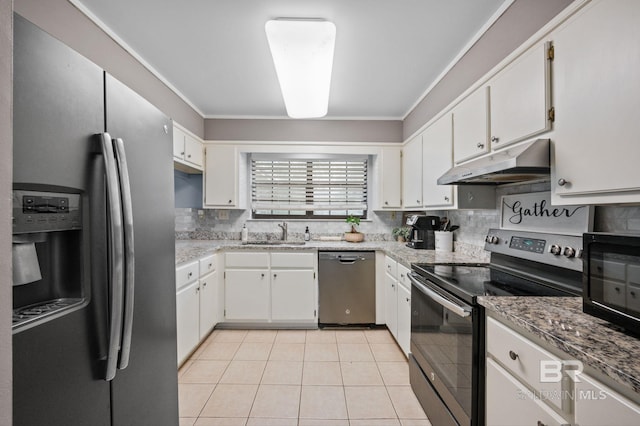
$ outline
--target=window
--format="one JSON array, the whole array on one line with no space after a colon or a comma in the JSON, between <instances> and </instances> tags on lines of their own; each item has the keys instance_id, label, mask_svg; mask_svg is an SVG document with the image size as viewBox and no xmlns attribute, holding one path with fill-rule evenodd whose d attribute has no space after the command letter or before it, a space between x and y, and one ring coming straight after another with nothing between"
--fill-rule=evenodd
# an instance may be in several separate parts
<instances>
[{"instance_id":1,"label":"window","mask_svg":"<svg viewBox=\"0 0 640 426\"><path fill-rule=\"evenodd\" d=\"M350 215L366 218L367 210L367 158L346 156L309 159L282 155L276 156L257 155L253 154L251 160L252 209L254 218L290 218L311 219L344 218Z\"/></svg>"}]
</instances>

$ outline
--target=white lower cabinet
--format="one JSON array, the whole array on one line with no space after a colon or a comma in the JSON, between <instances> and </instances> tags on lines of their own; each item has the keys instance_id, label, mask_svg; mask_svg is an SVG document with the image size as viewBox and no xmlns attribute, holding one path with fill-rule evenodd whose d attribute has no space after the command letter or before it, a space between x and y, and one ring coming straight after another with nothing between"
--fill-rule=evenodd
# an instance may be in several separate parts
<instances>
[{"instance_id":1,"label":"white lower cabinet","mask_svg":"<svg viewBox=\"0 0 640 426\"><path fill-rule=\"evenodd\" d=\"M407 356L410 350L411 312L411 286L408 277L409 269L399 264L388 255L385 259L385 315L387 327L402 350Z\"/></svg>"},{"instance_id":2,"label":"white lower cabinet","mask_svg":"<svg viewBox=\"0 0 640 426\"><path fill-rule=\"evenodd\" d=\"M410 348L411 318L411 294L410 289L401 284L399 284L397 288L397 342L405 354L408 355Z\"/></svg>"},{"instance_id":3,"label":"white lower cabinet","mask_svg":"<svg viewBox=\"0 0 640 426\"><path fill-rule=\"evenodd\" d=\"M177 345L178 364L181 364L197 345L200 339L199 330L199 284L197 280L179 289L176 295L176 305Z\"/></svg>"},{"instance_id":4,"label":"white lower cabinet","mask_svg":"<svg viewBox=\"0 0 640 426\"><path fill-rule=\"evenodd\" d=\"M397 312L397 280L392 276L385 272L385 311L386 325L389 330L395 339L397 340L397 327L398 323Z\"/></svg>"},{"instance_id":5,"label":"white lower cabinet","mask_svg":"<svg viewBox=\"0 0 640 426\"><path fill-rule=\"evenodd\" d=\"M225 270L225 320L248 320L265 321L269 319L270 315L269 309L270 289L269 269L263 269L259 270Z\"/></svg>"},{"instance_id":6,"label":"white lower cabinet","mask_svg":"<svg viewBox=\"0 0 640 426\"><path fill-rule=\"evenodd\" d=\"M271 319L275 321L285 321L304 320L313 321L317 315L315 278L313 270L272 270L271 277Z\"/></svg>"},{"instance_id":7,"label":"white lower cabinet","mask_svg":"<svg viewBox=\"0 0 640 426\"><path fill-rule=\"evenodd\" d=\"M205 276L200 278L200 289L199 312L200 316L199 327L199 336L201 340L204 339L217 323L217 313L218 299L217 290L218 274L216 270L214 272Z\"/></svg>"},{"instance_id":8,"label":"white lower cabinet","mask_svg":"<svg viewBox=\"0 0 640 426\"><path fill-rule=\"evenodd\" d=\"M217 255L211 255L195 261L179 265L176 269L176 313L178 366L183 362L216 325L218 318L218 274L216 270Z\"/></svg>"},{"instance_id":9,"label":"white lower cabinet","mask_svg":"<svg viewBox=\"0 0 640 426\"><path fill-rule=\"evenodd\" d=\"M568 424L566 420L537 398L520 382L493 360L487 358L486 387L486 424L494 426L543 425L547 426Z\"/></svg>"},{"instance_id":10,"label":"white lower cabinet","mask_svg":"<svg viewBox=\"0 0 640 426\"><path fill-rule=\"evenodd\" d=\"M317 281L316 277L317 265L316 252L231 252L226 254L225 275L225 310L224 321L229 322L241 322L307 324L317 323Z\"/></svg>"},{"instance_id":11,"label":"white lower cabinet","mask_svg":"<svg viewBox=\"0 0 640 426\"><path fill-rule=\"evenodd\" d=\"M600 426L605 424L620 426L633 426L640 425L640 407L636 404L584 373L579 376L580 382L575 382L575 423L581 426Z\"/></svg>"}]
</instances>

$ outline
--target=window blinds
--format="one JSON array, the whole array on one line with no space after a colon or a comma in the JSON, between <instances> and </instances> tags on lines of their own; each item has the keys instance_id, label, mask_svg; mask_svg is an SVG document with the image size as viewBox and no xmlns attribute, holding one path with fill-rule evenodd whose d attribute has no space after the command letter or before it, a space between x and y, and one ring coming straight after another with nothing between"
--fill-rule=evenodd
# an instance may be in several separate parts
<instances>
[{"instance_id":1,"label":"window blinds","mask_svg":"<svg viewBox=\"0 0 640 426\"><path fill-rule=\"evenodd\" d=\"M317 215L344 216L349 214L363 215L367 208L367 159L262 159L253 157L251 161L252 185L252 209L258 214L288 215L297 215L313 212Z\"/></svg>"}]
</instances>

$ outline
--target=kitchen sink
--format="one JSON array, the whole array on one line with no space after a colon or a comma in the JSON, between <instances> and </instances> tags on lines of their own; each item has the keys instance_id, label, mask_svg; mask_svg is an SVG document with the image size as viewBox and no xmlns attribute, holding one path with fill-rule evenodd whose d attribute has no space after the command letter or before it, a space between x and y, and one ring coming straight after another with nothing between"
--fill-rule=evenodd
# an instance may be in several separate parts
<instances>
[{"instance_id":1,"label":"kitchen sink","mask_svg":"<svg viewBox=\"0 0 640 426\"><path fill-rule=\"evenodd\" d=\"M304 241L294 241L274 240L261 240L257 241L248 241L247 243L243 243L243 245L258 245L262 246L281 245L293 245L297 246L301 245L305 245L307 243Z\"/></svg>"}]
</instances>

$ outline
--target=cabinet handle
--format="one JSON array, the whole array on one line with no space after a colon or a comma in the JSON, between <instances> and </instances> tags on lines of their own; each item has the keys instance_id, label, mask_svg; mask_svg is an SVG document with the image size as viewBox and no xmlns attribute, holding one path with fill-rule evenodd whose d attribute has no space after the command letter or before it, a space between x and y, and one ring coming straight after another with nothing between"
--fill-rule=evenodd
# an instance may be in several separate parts
<instances>
[{"instance_id":1,"label":"cabinet handle","mask_svg":"<svg viewBox=\"0 0 640 426\"><path fill-rule=\"evenodd\" d=\"M195 290L196 293L198 293L200 289L199 287L196 287Z\"/></svg>"},{"instance_id":2,"label":"cabinet handle","mask_svg":"<svg viewBox=\"0 0 640 426\"><path fill-rule=\"evenodd\" d=\"M184 151L180 153L180 155L184 155L186 153Z\"/></svg>"},{"instance_id":3,"label":"cabinet handle","mask_svg":"<svg viewBox=\"0 0 640 426\"><path fill-rule=\"evenodd\" d=\"M274 279L277 277L277 274L275 274L273 275Z\"/></svg>"},{"instance_id":4,"label":"cabinet handle","mask_svg":"<svg viewBox=\"0 0 640 426\"><path fill-rule=\"evenodd\" d=\"M538 420L537 422L537 426L546 426L542 421Z\"/></svg>"},{"instance_id":5,"label":"cabinet handle","mask_svg":"<svg viewBox=\"0 0 640 426\"><path fill-rule=\"evenodd\" d=\"M191 158L191 157L190 153L188 156L187 154L187 158Z\"/></svg>"},{"instance_id":6,"label":"cabinet handle","mask_svg":"<svg viewBox=\"0 0 640 426\"><path fill-rule=\"evenodd\" d=\"M406 301L409 302L410 302L410 298L406 298Z\"/></svg>"},{"instance_id":7,"label":"cabinet handle","mask_svg":"<svg viewBox=\"0 0 640 426\"><path fill-rule=\"evenodd\" d=\"M264 278L265 274L263 273L261 273L261 278Z\"/></svg>"},{"instance_id":8,"label":"cabinet handle","mask_svg":"<svg viewBox=\"0 0 640 426\"><path fill-rule=\"evenodd\" d=\"M211 262L208 266L208 268L211 268L212 267L212 263Z\"/></svg>"},{"instance_id":9,"label":"cabinet handle","mask_svg":"<svg viewBox=\"0 0 640 426\"><path fill-rule=\"evenodd\" d=\"M395 289L395 284L390 285L393 286L391 287Z\"/></svg>"},{"instance_id":10,"label":"cabinet handle","mask_svg":"<svg viewBox=\"0 0 640 426\"><path fill-rule=\"evenodd\" d=\"M564 186L568 184L570 184L570 182L563 178L560 178L557 183L558 183L559 186Z\"/></svg>"},{"instance_id":11,"label":"cabinet handle","mask_svg":"<svg viewBox=\"0 0 640 426\"><path fill-rule=\"evenodd\" d=\"M518 358L518 354L513 351L510 350L509 352L509 356L512 360L516 360Z\"/></svg>"},{"instance_id":12,"label":"cabinet handle","mask_svg":"<svg viewBox=\"0 0 640 426\"><path fill-rule=\"evenodd\" d=\"M188 274L188 278L191 278L193 274L194 273L190 272Z\"/></svg>"},{"instance_id":13,"label":"cabinet handle","mask_svg":"<svg viewBox=\"0 0 640 426\"><path fill-rule=\"evenodd\" d=\"M228 204L232 204L232 200L230 200L232 199L228 200Z\"/></svg>"},{"instance_id":14,"label":"cabinet handle","mask_svg":"<svg viewBox=\"0 0 640 426\"><path fill-rule=\"evenodd\" d=\"M421 203L420 200L416 200L416 203L419 204Z\"/></svg>"},{"instance_id":15,"label":"cabinet handle","mask_svg":"<svg viewBox=\"0 0 640 426\"><path fill-rule=\"evenodd\" d=\"M205 283L207 282L203 283L203 287L206 287L207 283Z\"/></svg>"},{"instance_id":16,"label":"cabinet handle","mask_svg":"<svg viewBox=\"0 0 640 426\"><path fill-rule=\"evenodd\" d=\"M495 136L494 135L491 139L491 141L495 143L499 143L499 138Z\"/></svg>"},{"instance_id":17,"label":"cabinet handle","mask_svg":"<svg viewBox=\"0 0 640 426\"><path fill-rule=\"evenodd\" d=\"M450 198L447 196L445 196L444 199L446 202L449 202Z\"/></svg>"},{"instance_id":18,"label":"cabinet handle","mask_svg":"<svg viewBox=\"0 0 640 426\"><path fill-rule=\"evenodd\" d=\"M485 146L485 144L480 142L478 143L477 144L477 148L479 149L483 149Z\"/></svg>"}]
</instances>

